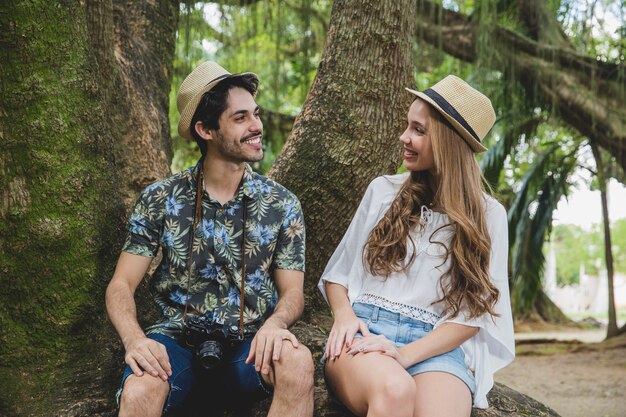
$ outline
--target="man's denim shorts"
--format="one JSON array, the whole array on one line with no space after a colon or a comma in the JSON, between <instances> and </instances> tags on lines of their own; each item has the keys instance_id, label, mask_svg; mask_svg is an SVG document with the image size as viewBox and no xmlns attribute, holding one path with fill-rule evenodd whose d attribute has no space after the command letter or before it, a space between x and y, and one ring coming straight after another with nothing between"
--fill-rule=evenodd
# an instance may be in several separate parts
<instances>
[{"instance_id":1,"label":"man's denim shorts","mask_svg":"<svg viewBox=\"0 0 626 417\"><path fill-rule=\"evenodd\" d=\"M231 349L227 349L222 360L222 364L218 369L208 372L202 370L197 366L192 366L193 358L192 350L179 344L176 340L170 337L158 334L150 334L148 337L164 345L167 351L172 369L172 374L168 379L170 390L163 412L178 408L183 405L193 388L201 392L201 401L209 406L232 397L236 398L257 399L262 398L271 394L271 388L266 386L261 377L254 367L254 363L246 366L245 361L250 349L252 338L247 339L239 345ZM116 397L119 406L123 387L126 380L133 372L127 364ZM153 378L149 374L145 374L141 378Z\"/></svg>"},{"instance_id":2,"label":"man's denim shorts","mask_svg":"<svg viewBox=\"0 0 626 417\"><path fill-rule=\"evenodd\" d=\"M373 305L361 303L354 303L352 307L357 317L365 323L372 334L383 335L400 347L422 338L432 331L433 325ZM451 351L425 360L407 368L407 372L413 376L427 372L444 372L455 376L465 383L473 395L476 389L476 385L474 376L465 363L465 355L460 346ZM360 332L354 337L361 337Z\"/></svg>"}]
</instances>

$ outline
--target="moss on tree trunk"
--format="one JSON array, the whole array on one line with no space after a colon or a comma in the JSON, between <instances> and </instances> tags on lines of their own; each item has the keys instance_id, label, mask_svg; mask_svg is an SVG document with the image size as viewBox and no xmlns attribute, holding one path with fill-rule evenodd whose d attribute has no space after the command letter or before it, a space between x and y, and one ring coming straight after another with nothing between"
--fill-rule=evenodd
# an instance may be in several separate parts
<instances>
[{"instance_id":1,"label":"moss on tree trunk","mask_svg":"<svg viewBox=\"0 0 626 417\"><path fill-rule=\"evenodd\" d=\"M141 186L146 173L129 175L128 167L145 159L161 174L168 171L169 135L167 128L167 95L178 7L177 2L161 1L132 10L127 6L114 6L112 2L90 1L84 2L6 1L0 7L0 272L0 415L64 415L60 410L73 405L67 401L88 397L94 386L113 373L112 363L119 361L117 339L105 321L103 295L124 237L123 228L128 190ZM140 139L149 150L141 152L128 145ZM113 383L103 383L96 388L112 396ZM138 129L139 125L162 126L160 134L149 134L150 128ZM142 37L148 37L142 45L148 49L130 51L128 45L142 44ZM160 161L152 156L153 150L163 155ZM136 81L151 76L151 81ZM133 103L146 101L142 107Z\"/></svg>"}]
</instances>

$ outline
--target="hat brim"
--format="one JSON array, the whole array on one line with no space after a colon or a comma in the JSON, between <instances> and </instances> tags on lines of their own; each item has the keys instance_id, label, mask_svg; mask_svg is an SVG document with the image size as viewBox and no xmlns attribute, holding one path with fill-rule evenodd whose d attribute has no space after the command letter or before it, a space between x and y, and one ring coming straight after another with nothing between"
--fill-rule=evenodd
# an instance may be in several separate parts
<instances>
[{"instance_id":1,"label":"hat brim","mask_svg":"<svg viewBox=\"0 0 626 417\"><path fill-rule=\"evenodd\" d=\"M180 114L178 126L178 132L180 136L189 139L193 139L190 130L190 125L194 114L204 94L209 91L221 82L230 79L242 77L248 75L254 76L258 81L258 77L255 73L250 72L230 74L222 78L219 78L209 83L201 90L191 98Z\"/></svg>"},{"instance_id":2,"label":"hat brim","mask_svg":"<svg viewBox=\"0 0 626 417\"><path fill-rule=\"evenodd\" d=\"M465 129L456 119L441 108L437 103L424 93L414 90L408 88L404 88L409 92L426 101L430 104L443 115L446 119L456 130L460 135L466 142L475 153L479 153L487 151L487 148L484 146Z\"/></svg>"}]
</instances>

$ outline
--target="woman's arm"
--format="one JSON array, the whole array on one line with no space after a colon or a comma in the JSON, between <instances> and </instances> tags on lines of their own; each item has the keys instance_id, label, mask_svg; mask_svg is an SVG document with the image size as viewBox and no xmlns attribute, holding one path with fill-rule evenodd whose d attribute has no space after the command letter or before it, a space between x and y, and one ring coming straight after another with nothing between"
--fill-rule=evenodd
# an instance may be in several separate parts
<instances>
[{"instance_id":1,"label":"woman's arm","mask_svg":"<svg viewBox=\"0 0 626 417\"><path fill-rule=\"evenodd\" d=\"M478 333L479 328L455 323L444 323L426 336L409 344L399 348L392 342L381 335L364 337L354 342L348 352L350 354L354 354L378 351L394 358L405 368L406 368L430 358L451 351Z\"/></svg>"},{"instance_id":2,"label":"woman's arm","mask_svg":"<svg viewBox=\"0 0 626 417\"><path fill-rule=\"evenodd\" d=\"M344 345L349 348L354 340L354 336L358 331L365 335L369 335L370 333L365 323L356 317L349 300L347 288L339 284L329 282L325 282L325 289L329 304L333 313L334 319L333 325L327 341L325 353L326 358L334 359L340 355Z\"/></svg>"},{"instance_id":3,"label":"woman's arm","mask_svg":"<svg viewBox=\"0 0 626 417\"><path fill-rule=\"evenodd\" d=\"M479 328L455 323L444 323L435 329L426 336L399 349L398 361L406 367L423 361L432 357L446 353L454 349L478 333Z\"/></svg>"}]
</instances>

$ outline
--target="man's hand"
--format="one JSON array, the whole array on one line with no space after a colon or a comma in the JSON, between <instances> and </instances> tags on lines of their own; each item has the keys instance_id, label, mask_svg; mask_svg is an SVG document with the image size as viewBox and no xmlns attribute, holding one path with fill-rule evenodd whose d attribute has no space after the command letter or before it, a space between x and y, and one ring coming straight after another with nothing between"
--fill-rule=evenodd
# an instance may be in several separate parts
<instances>
[{"instance_id":1,"label":"man's hand","mask_svg":"<svg viewBox=\"0 0 626 417\"><path fill-rule=\"evenodd\" d=\"M271 360L276 361L280 360L280 356L283 340L289 340L294 348L298 348L299 344L296 337L284 326L277 324L270 319L260 328L252 341L249 354L245 361L247 365L255 361L255 368L257 372L261 372L266 375L269 374Z\"/></svg>"},{"instance_id":2,"label":"man's hand","mask_svg":"<svg viewBox=\"0 0 626 417\"><path fill-rule=\"evenodd\" d=\"M155 377L159 377L165 381L172 375L171 367L166 349L164 345L144 336L130 341L126 347L125 361L133 371L136 376L142 376L144 371Z\"/></svg>"}]
</instances>

